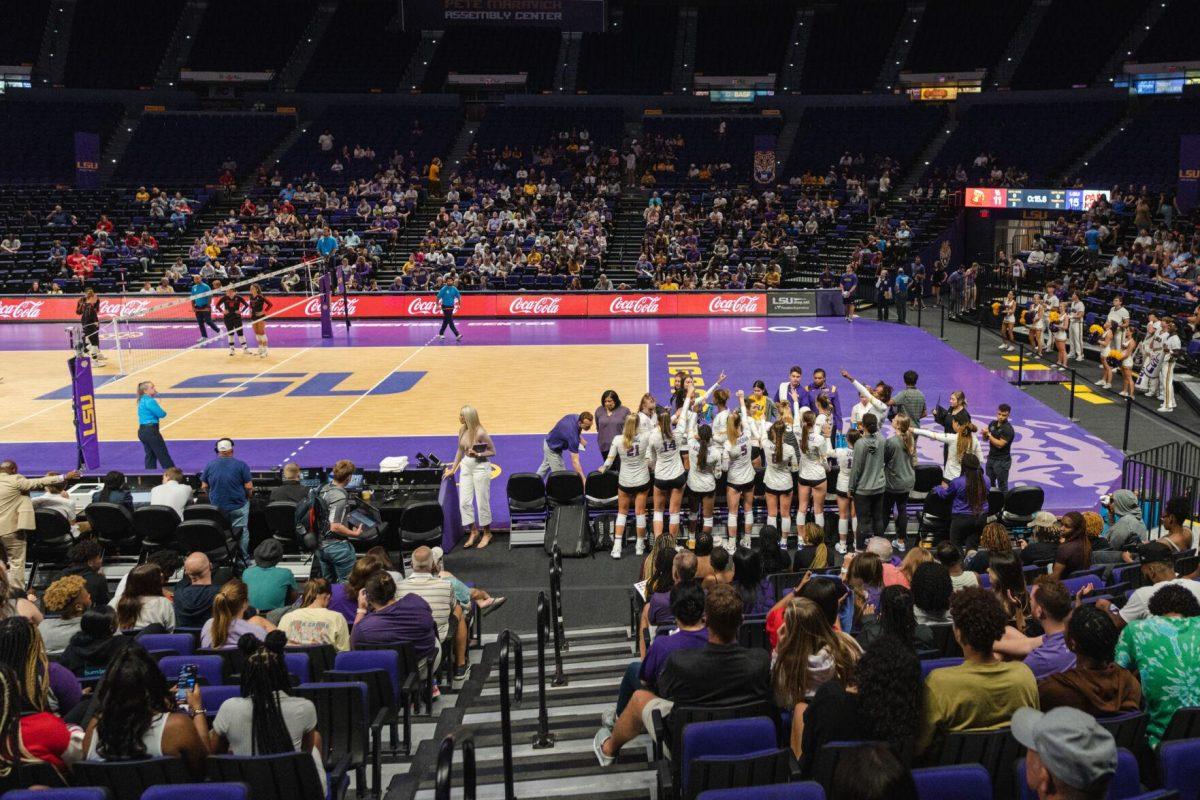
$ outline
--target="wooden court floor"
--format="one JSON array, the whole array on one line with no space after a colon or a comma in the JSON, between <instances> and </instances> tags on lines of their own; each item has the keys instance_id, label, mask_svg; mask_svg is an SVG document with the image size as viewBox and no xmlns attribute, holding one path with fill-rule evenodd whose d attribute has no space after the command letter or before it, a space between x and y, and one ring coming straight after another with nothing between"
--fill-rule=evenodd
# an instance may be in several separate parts
<instances>
[{"instance_id":1,"label":"wooden court floor","mask_svg":"<svg viewBox=\"0 0 1200 800\"><path fill-rule=\"evenodd\" d=\"M135 389L140 380L154 380L168 416L161 425L167 439L369 436L452 435L458 431L458 409L466 403L476 407L487 430L495 434L545 434L564 413L595 409L603 390L613 388L631 404L648 386L648 356L645 344L548 345L272 348L266 360L221 348L184 351L138 351L136 365L156 363L108 383L118 370L112 365L96 368L98 418L102 441L136 441ZM0 392L0 442L72 442L69 378L62 351L0 351L0 373L6 377ZM586 408L577 406L583 397L591 398Z\"/></svg>"}]
</instances>

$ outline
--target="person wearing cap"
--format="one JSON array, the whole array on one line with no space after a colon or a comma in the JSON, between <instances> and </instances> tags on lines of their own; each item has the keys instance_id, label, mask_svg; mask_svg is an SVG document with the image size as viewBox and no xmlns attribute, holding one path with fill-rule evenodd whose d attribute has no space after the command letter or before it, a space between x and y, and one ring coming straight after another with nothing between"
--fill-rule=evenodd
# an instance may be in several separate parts
<instances>
[{"instance_id":1,"label":"person wearing cap","mask_svg":"<svg viewBox=\"0 0 1200 800\"><path fill-rule=\"evenodd\" d=\"M277 566L283 555L283 549L281 543L271 537L260 543L253 553L254 565L245 570L242 577L248 588L250 605L263 613L292 603L299 590L292 570Z\"/></svg>"},{"instance_id":2,"label":"person wearing cap","mask_svg":"<svg viewBox=\"0 0 1200 800\"><path fill-rule=\"evenodd\" d=\"M1013 714L1011 730L1014 738L1026 748L1025 765L1025 781L1041 800L1104 800L1108 795L1108 789L1117 768L1117 749L1114 737L1091 716L1074 708L1062 707L1044 713L1034 708L1020 708Z\"/></svg>"},{"instance_id":3,"label":"person wearing cap","mask_svg":"<svg viewBox=\"0 0 1200 800\"><path fill-rule=\"evenodd\" d=\"M1192 592L1180 585L1168 585L1157 589L1149 603L1150 618L1133 621L1122 630L1115 654L1115 661L1118 665L1137 672L1141 684L1147 715L1147 741L1151 748L1156 748L1176 712L1181 708L1200 706L1200 674L1195 661L1195 654L1200 651L1200 603Z\"/></svg>"},{"instance_id":4,"label":"person wearing cap","mask_svg":"<svg viewBox=\"0 0 1200 800\"><path fill-rule=\"evenodd\" d=\"M252 495L253 485L249 465L234 456L234 442L226 437L217 441L215 447L218 456L206 465L201 474L201 488L208 496L210 504L217 506L229 519L235 540L239 542L243 556L248 554L249 546L248 518L249 514L249 499Z\"/></svg>"},{"instance_id":5,"label":"person wearing cap","mask_svg":"<svg viewBox=\"0 0 1200 800\"><path fill-rule=\"evenodd\" d=\"M432 573L450 582L454 590L456 600L464 608L470 608L472 603L483 612L485 616L505 603L507 598L501 597L494 597L484 590L477 587L468 586L444 568L444 552L442 548L436 546L431 549L434 564Z\"/></svg>"},{"instance_id":6,"label":"person wearing cap","mask_svg":"<svg viewBox=\"0 0 1200 800\"><path fill-rule=\"evenodd\" d=\"M1114 621L1120 629L1134 621L1148 618L1151 614L1149 607L1153 596L1164 586L1177 585L1192 593L1200 602L1200 583L1188 577L1177 577L1174 568L1172 550L1160 540L1142 545L1138 549L1137 556L1141 564L1140 572L1145 584L1133 592L1126 603L1119 610L1107 599L1102 598L1096 602L1097 607L1114 615Z\"/></svg>"},{"instance_id":7,"label":"person wearing cap","mask_svg":"<svg viewBox=\"0 0 1200 800\"><path fill-rule=\"evenodd\" d=\"M1169 549L1173 556L1197 546L1196 539L1200 537L1200 527L1187 525L1191 506L1189 498L1182 496L1170 498L1163 508L1160 523L1160 536L1154 541ZM1127 551L1122 556L1124 563L1138 563L1140 558Z\"/></svg>"},{"instance_id":8,"label":"person wearing cap","mask_svg":"<svg viewBox=\"0 0 1200 800\"><path fill-rule=\"evenodd\" d=\"M1052 562L1057 552L1060 535L1057 517L1050 512L1043 510L1037 512L1031 521L1030 526L1033 535L1032 540L1020 539L1020 556L1022 563L1028 566L1039 562Z\"/></svg>"}]
</instances>

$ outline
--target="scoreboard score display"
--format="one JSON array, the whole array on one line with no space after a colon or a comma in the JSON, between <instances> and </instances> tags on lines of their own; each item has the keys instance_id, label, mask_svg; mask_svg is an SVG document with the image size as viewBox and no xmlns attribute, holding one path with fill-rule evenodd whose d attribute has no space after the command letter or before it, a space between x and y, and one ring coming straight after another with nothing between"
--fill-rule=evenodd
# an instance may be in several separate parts
<instances>
[{"instance_id":1,"label":"scoreboard score display","mask_svg":"<svg viewBox=\"0 0 1200 800\"><path fill-rule=\"evenodd\" d=\"M1027 189L980 187L970 187L965 190L965 206L969 208L1004 209L1025 210L1029 209L1080 212L1089 210L1098 199L1110 200L1110 191L1103 189Z\"/></svg>"}]
</instances>

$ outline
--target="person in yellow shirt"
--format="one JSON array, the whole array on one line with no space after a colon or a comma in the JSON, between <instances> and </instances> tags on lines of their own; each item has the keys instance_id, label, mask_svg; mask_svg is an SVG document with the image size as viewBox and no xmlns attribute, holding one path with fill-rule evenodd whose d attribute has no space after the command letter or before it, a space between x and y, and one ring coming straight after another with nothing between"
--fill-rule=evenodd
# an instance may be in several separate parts
<instances>
[{"instance_id":1,"label":"person in yellow shirt","mask_svg":"<svg viewBox=\"0 0 1200 800\"><path fill-rule=\"evenodd\" d=\"M674 274L662 282L660 284L658 288L663 291L674 291L679 290L679 285Z\"/></svg>"},{"instance_id":2,"label":"person in yellow shirt","mask_svg":"<svg viewBox=\"0 0 1200 800\"><path fill-rule=\"evenodd\" d=\"M211 242L205 247L204 252L207 258L212 259L216 259L220 256L221 249L215 242Z\"/></svg>"},{"instance_id":3,"label":"person in yellow shirt","mask_svg":"<svg viewBox=\"0 0 1200 800\"><path fill-rule=\"evenodd\" d=\"M534 266L541 264L544 255L538 250L533 250L528 254L526 264Z\"/></svg>"},{"instance_id":4,"label":"person in yellow shirt","mask_svg":"<svg viewBox=\"0 0 1200 800\"><path fill-rule=\"evenodd\" d=\"M535 183L531 180L524 183L523 190L526 196L532 197L532 196L536 195L537 187Z\"/></svg>"},{"instance_id":5,"label":"person in yellow shirt","mask_svg":"<svg viewBox=\"0 0 1200 800\"><path fill-rule=\"evenodd\" d=\"M916 754L924 752L951 733L1002 729L1008 727L1015 711L1022 707L1039 708L1039 698L1037 682L1030 668L1020 661L997 661L993 652L994 643L1003 636L1007 622L1007 615L995 594L988 590L976 587L959 590L951 597L950 606L954 636L964 653L964 663L958 666L935 669L927 676L923 719L916 746Z\"/></svg>"},{"instance_id":6,"label":"person in yellow shirt","mask_svg":"<svg viewBox=\"0 0 1200 800\"><path fill-rule=\"evenodd\" d=\"M150 199L150 195L144 186L140 186L135 196L135 200L139 203L147 203Z\"/></svg>"},{"instance_id":7,"label":"person in yellow shirt","mask_svg":"<svg viewBox=\"0 0 1200 800\"><path fill-rule=\"evenodd\" d=\"M440 158L435 157L431 162L429 166L427 176L428 178L429 190L431 194L440 196L441 192L441 179L442 163Z\"/></svg>"}]
</instances>

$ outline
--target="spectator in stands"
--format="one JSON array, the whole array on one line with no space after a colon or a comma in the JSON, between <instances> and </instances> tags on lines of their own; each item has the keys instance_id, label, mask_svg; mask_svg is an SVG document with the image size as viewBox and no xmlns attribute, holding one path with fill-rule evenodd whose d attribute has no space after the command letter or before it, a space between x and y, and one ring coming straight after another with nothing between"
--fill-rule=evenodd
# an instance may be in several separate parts
<instances>
[{"instance_id":1,"label":"spectator in stands","mask_svg":"<svg viewBox=\"0 0 1200 800\"><path fill-rule=\"evenodd\" d=\"M251 634L261 641L270 632L275 630L275 626L266 619L256 613L248 617L250 607L248 589L246 583L240 580L234 579L225 583L213 598L213 616L201 627L200 644L202 648L234 648L242 635Z\"/></svg>"},{"instance_id":2,"label":"spectator in stands","mask_svg":"<svg viewBox=\"0 0 1200 800\"><path fill-rule=\"evenodd\" d=\"M187 504L191 502L193 495L193 488L184 481L183 471L176 467L169 467L164 471L162 483L152 488L150 492L150 504L166 506L175 510L182 520Z\"/></svg>"},{"instance_id":3,"label":"spectator in stands","mask_svg":"<svg viewBox=\"0 0 1200 800\"><path fill-rule=\"evenodd\" d=\"M317 729L317 712L314 704L310 699L292 696L290 677L283 657L287 639L280 631L268 634L264 643L250 635L243 635L236 643L244 658L241 676L241 697L227 699L218 710L212 726L211 749L214 754L230 753L242 756L259 756L280 753L311 752L324 791L326 782L321 735Z\"/></svg>"},{"instance_id":4,"label":"spectator in stands","mask_svg":"<svg viewBox=\"0 0 1200 800\"><path fill-rule=\"evenodd\" d=\"M823 569L830 566L829 552L824 540L824 530L814 523L806 523L800 534L800 543L797 550L793 566L796 571L802 571L810 569Z\"/></svg>"},{"instance_id":5,"label":"spectator in stands","mask_svg":"<svg viewBox=\"0 0 1200 800\"><path fill-rule=\"evenodd\" d=\"M883 740L904 765L912 762L914 740L920 724L924 689L919 661L914 651L893 636L884 635L869 643L857 664L851 682L828 681L819 688L801 717L793 719L791 745L803 776L810 778L817 754L822 746L832 741Z\"/></svg>"},{"instance_id":6,"label":"spectator in stands","mask_svg":"<svg viewBox=\"0 0 1200 800\"><path fill-rule=\"evenodd\" d=\"M209 502L218 507L229 520L235 543L239 542L242 555L248 555L249 543L248 517L249 513L249 501L253 488L249 465L234 456L234 441L228 438L221 438L216 443L217 458L210 460L201 473L201 490L208 494Z\"/></svg>"},{"instance_id":7,"label":"spectator in stands","mask_svg":"<svg viewBox=\"0 0 1200 800\"><path fill-rule=\"evenodd\" d=\"M332 593L329 608L342 614L346 618L348 623L353 624L355 614L358 608L358 597L367 582L374 574L386 570L382 560L371 553L367 553L355 562L344 582L331 584Z\"/></svg>"},{"instance_id":8,"label":"spectator in stands","mask_svg":"<svg viewBox=\"0 0 1200 800\"><path fill-rule=\"evenodd\" d=\"M883 576L882 561L875 552L866 551L849 558L849 564L843 561L842 576L852 591L853 604L847 606L842 621L843 630L857 630L863 618L876 612L879 608L879 598L883 588Z\"/></svg>"},{"instance_id":9,"label":"spectator in stands","mask_svg":"<svg viewBox=\"0 0 1200 800\"><path fill-rule=\"evenodd\" d=\"M88 592L96 606L107 605L109 601L109 593L107 580L102 573L104 553L103 549L95 539L79 539L68 551L68 565L63 571L63 575L77 575L84 578Z\"/></svg>"},{"instance_id":10,"label":"spectator in stands","mask_svg":"<svg viewBox=\"0 0 1200 800\"><path fill-rule=\"evenodd\" d=\"M787 606L779 636L772 676L772 685L776 704L783 708L795 708L795 716L800 716L820 685L831 680L845 683L853 680L854 667L862 651L858 642L846 634L832 629L819 606L811 600L800 597L792 600Z\"/></svg>"},{"instance_id":11,"label":"spectator in stands","mask_svg":"<svg viewBox=\"0 0 1200 800\"><path fill-rule=\"evenodd\" d=\"M979 586L978 574L964 569L962 553L958 546L948 541L940 542L935 551L935 559L948 569L954 591L966 588Z\"/></svg>"},{"instance_id":12,"label":"spectator in stands","mask_svg":"<svg viewBox=\"0 0 1200 800\"><path fill-rule=\"evenodd\" d=\"M763 572L761 555L756 551L740 548L732 555L733 573L730 583L742 598L745 616L761 616L766 614L775 602L773 586L766 580Z\"/></svg>"},{"instance_id":13,"label":"spectator in stands","mask_svg":"<svg viewBox=\"0 0 1200 800\"><path fill-rule=\"evenodd\" d=\"M986 571L990 562L991 556L996 553L1007 552L1013 552L1012 540L1008 529L1002 524L998 522L992 522L985 525L979 539L978 549L969 553L965 565L966 569L978 573Z\"/></svg>"},{"instance_id":14,"label":"spectator in stands","mask_svg":"<svg viewBox=\"0 0 1200 800\"><path fill-rule=\"evenodd\" d=\"M19 252L22 246L19 236L15 235L5 236L0 242L0 253L3 253L15 255Z\"/></svg>"},{"instance_id":15,"label":"spectator in stands","mask_svg":"<svg viewBox=\"0 0 1200 800\"><path fill-rule=\"evenodd\" d=\"M145 563L134 568L129 574L123 591L114 602L116 607L118 626L121 630L143 630L156 625L155 632L173 632L176 622L172 602L164 595L163 572L157 564Z\"/></svg>"},{"instance_id":16,"label":"spectator in stands","mask_svg":"<svg viewBox=\"0 0 1200 800\"><path fill-rule=\"evenodd\" d=\"M705 599L704 590L696 582L687 582L674 587L670 590L671 612L675 621L675 630L669 634L657 636L648 649L644 659L630 662L619 688L616 707L604 711L601 718L603 727L611 730L636 690L642 687L653 693L658 694L658 682L669 656L678 650L696 647L703 647L709 639L703 616Z\"/></svg>"},{"instance_id":17,"label":"spectator in stands","mask_svg":"<svg viewBox=\"0 0 1200 800\"><path fill-rule=\"evenodd\" d=\"M199 552L194 552L187 557L183 566L183 576L176 587L173 599L176 621L178 627L199 628L211 617L213 601L221 587L214 585L211 564L206 554Z\"/></svg>"},{"instance_id":18,"label":"spectator in stands","mask_svg":"<svg viewBox=\"0 0 1200 800\"><path fill-rule=\"evenodd\" d=\"M90 528L87 522L76 523L76 512L74 502L71 498L64 482L56 484L51 484L43 486L44 492L40 495L31 499L35 513L40 510L46 510L56 512L65 518L72 526L72 533L88 532ZM55 472L48 472L46 477L62 476Z\"/></svg>"},{"instance_id":19,"label":"spectator in stands","mask_svg":"<svg viewBox=\"0 0 1200 800\"><path fill-rule=\"evenodd\" d=\"M952 577L944 565L938 562L928 562L918 566L914 572L911 587L913 597L915 621L920 625L950 624L949 605L955 589Z\"/></svg>"},{"instance_id":20,"label":"spectator in stands","mask_svg":"<svg viewBox=\"0 0 1200 800\"><path fill-rule=\"evenodd\" d=\"M424 661L432 660L435 672L441 659L441 651L437 625L429 604L418 594L410 593L397 597L397 586L390 575L382 571L370 578L358 597L359 605L351 635L351 648L356 649L369 645L396 646L403 643L411 643L418 658Z\"/></svg>"},{"instance_id":21,"label":"spectator in stands","mask_svg":"<svg viewBox=\"0 0 1200 800\"><path fill-rule=\"evenodd\" d=\"M113 469L105 475L101 489L93 493L91 503L110 503L123 506L132 512L133 508L132 496L127 487L126 477L124 473Z\"/></svg>"},{"instance_id":22,"label":"spectator in stands","mask_svg":"<svg viewBox=\"0 0 1200 800\"><path fill-rule=\"evenodd\" d=\"M343 615L328 608L332 594L330 584L324 578L311 578L306 583L299 607L285 613L279 623L278 628L285 633L290 644L303 646L329 644L339 651L350 650L349 628Z\"/></svg>"},{"instance_id":23,"label":"spectator in stands","mask_svg":"<svg viewBox=\"0 0 1200 800\"><path fill-rule=\"evenodd\" d=\"M899 568L891 563L893 555L893 546L889 540L881 536L873 536L866 541L864 550L878 556L882 570L882 586L899 585L908 586L907 578L900 572Z\"/></svg>"},{"instance_id":24,"label":"spectator in stands","mask_svg":"<svg viewBox=\"0 0 1200 800\"><path fill-rule=\"evenodd\" d=\"M1120 553L1124 548L1139 544L1148 538L1148 531L1142 519L1141 503L1135 493L1127 489L1120 489L1113 492L1104 506L1108 513L1112 523L1103 540L1096 542L1107 546L1102 550L1093 550L1093 562L1112 563L1123 560Z\"/></svg>"},{"instance_id":25,"label":"spectator in stands","mask_svg":"<svg viewBox=\"0 0 1200 800\"><path fill-rule=\"evenodd\" d=\"M1038 798L1079 798L1083 800L1102 800L1108 796L1109 785L1116 772L1118 761L1117 747L1113 735L1089 715L1072 708L1061 708L1045 713L1032 708L1017 709L1012 720L1012 732L1015 739L1026 748L1024 777L1026 784L1036 792Z\"/></svg>"},{"instance_id":26,"label":"spectator in stands","mask_svg":"<svg viewBox=\"0 0 1200 800\"><path fill-rule=\"evenodd\" d=\"M283 555L282 545L276 539L265 539L254 551L254 565L246 569L241 578L247 584L250 604L260 611L270 611L293 602L299 590L292 570L277 566Z\"/></svg>"},{"instance_id":27,"label":"spectator in stands","mask_svg":"<svg viewBox=\"0 0 1200 800\"><path fill-rule=\"evenodd\" d=\"M1088 569L1091 565L1092 548L1082 515L1077 512L1070 512L1062 517L1059 524L1062 532L1062 540L1056 552L1051 574L1056 578L1063 578L1081 570Z\"/></svg>"},{"instance_id":28,"label":"spectator in stands","mask_svg":"<svg viewBox=\"0 0 1200 800\"><path fill-rule=\"evenodd\" d=\"M80 629L80 621L84 613L92 604L92 599L87 591L85 579L77 575L66 575L53 582L47 588L43 597L43 604L46 611L58 616L44 618L38 627L47 652L51 654L59 654L65 650L71 639Z\"/></svg>"},{"instance_id":29,"label":"spectator in stands","mask_svg":"<svg viewBox=\"0 0 1200 800\"><path fill-rule=\"evenodd\" d=\"M861 645L866 646L882 636L892 636L914 651L935 649L934 635L927 625L917 623L915 615L914 598L912 592L906 587L895 585L884 588L880 598L880 607L876 613L865 618L857 639Z\"/></svg>"},{"instance_id":30,"label":"spectator in stands","mask_svg":"<svg viewBox=\"0 0 1200 800\"><path fill-rule=\"evenodd\" d=\"M1072 596L1060 581L1044 574L1037 579L1030 593L1031 613L1043 632L1041 636L1033 637L1022 636L1012 628L1006 628L1005 636L994 648L1003 656L1011 658L1021 658L1039 680L1072 668L1075 664L1075 655L1067 645L1065 634L1068 618L1072 609Z\"/></svg>"},{"instance_id":31,"label":"spectator in stands","mask_svg":"<svg viewBox=\"0 0 1200 800\"><path fill-rule=\"evenodd\" d=\"M283 467L281 484L272 488L269 498L269 502L285 502L300 503L308 497L310 489L300 482L301 472L299 465L293 462L289 462Z\"/></svg>"},{"instance_id":32,"label":"spectator in stands","mask_svg":"<svg viewBox=\"0 0 1200 800\"><path fill-rule=\"evenodd\" d=\"M841 757L832 777L831 796L844 800L918 800L917 787L910 771L893 753L893 749L881 744L868 743L849 750Z\"/></svg>"},{"instance_id":33,"label":"spectator in stands","mask_svg":"<svg viewBox=\"0 0 1200 800\"><path fill-rule=\"evenodd\" d=\"M994 643L1004 634L1006 613L993 593L977 588L968 588L955 593L951 601L954 637L964 651L963 665L933 670L926 679L927 691L923 722L917 742L917 753L923 753L946 734L963 731L989 729L1007 725L1015 710L1022 707L1038 707L1037 685L1032 672L1023 663L996 661L993 652Z\"/></svg>"},{"instance_id":34,"label":"spectator in stands","mask_svg":"<svg viewBox=\"0 0 1200 800\"><path fill-rule=\"evenodd\" d=\"M204 761L208 754L209 728L202 704L199 684L187 692L187 713L175 711L175 699L161 670L144 648L134 642L115 655L98 689L96 715L89 725L82 745L88 761L124 761L166 756L181 758L190 774L198 780L204 775Z\"/></svg>"},{"instance_id":35,"label":"spectator in stands","mask_svg":"<svg viewBox=\"0 0 1200 800\"><path fill-rule=\"evenodd\" d=\"M350 460L342 459L335 463L330 482L319 489L316 498L316 526L313 533L318 534L319 548L317 556L324 577L332 581L339 582L345 579L355 564L355 551L350 540L361 536L363 529L361 524L352 528L347 523L352 508L350 494L345 490L355 472L355 466ZM355 597L351 596L347 601L353 603Z\"/></svg>"},{"instance_id":36,"label":"spectator in stands","mask_svg":"<svg viewBox=\"0 0 1200 800\"><path fill-rule=\"evenodd\" d=\"M1020 539L1020 557L1023 564L1028 565L1039 563L1049 563L1053 561L1057 552L1061 535L1057 518L1051 513L1045 510L1036 512L1030 524L1032 540Z\"/></svg>"},{"instance_id":37,"label":"spectator in stands","mask_svg":"<svg viewBox=\"0 0 1200 800\"><path fill-rule=\"evenodd\" d=\"M45 216L44 221L49 227L69 227L78 225L78 220L74 215L65 211L61 205L56 204L52 210Z\"/></svg>"},{"instance_id":38,"label":"spectator in stands","mask_svg":"<svg viewBox=\"0 0 1200 800\"><path fill-rule=\"evenodd\" d=\"M1142 697L1140 683L1131 672L1113 663L1119 632L1110 614L1088 605L1081 605L1072 610L1065 634L1067 647L1075 654L1075 666L1039 680L1040 708L1045 711L1061 706L1070 706L1095 716L1113 715L1140 709Z\"/></svg>"},{"instance_id":39,"label":"spectator in stands","mask_svg":"<svg viewBox=\"0 0 1200 800\"><path fill-rule=\"evenodd\" d=\"M613 765L622 746L644 731L654 734L651 722L655 710L668 717L675 702L683 706L702 705L713 706L752 703L769 704L771 699L770 656L765 650L744 648L739 645L737 635L743 617L741 600L731 587L722 585L712 588L705 600L705 618L708 629L708 643L703 648L685 649L671 654L658 680L660 694L637 690L612 729L601 728L594 737L593 748L601 767Z\"/></svg>"},{"instance_id":40,"label":"spectator in stands","mask_svg":"<svg viewBox=\"0 0 1200 800\"><path fill-rule=\"evenodd\" d=\"M52 674L48 665L46 653L36 626L27 619L17 616L0 621L0 672L16 686L3 694L6 701L15 700L15 707L20 709L19 735L21 748L35 759L46 762L61 770L80 757L78 731L72 731L53 710L52 697Z\"/></svg>"},{"instance_id":41,"label":"spectator in stands","mask_svg":"<svg viewBox=\"0 0 1200 800\"><path fill-rule=\"evenodd\" d=\"M34 508L29 495L31 490L59 484L64 479L72 480L79 477L79 473L74 471L62 476L54 474L41 478L30 479L20 475L17 464L10 460L2 460L0 464L0 545L4 550L4 559L11 571L11 578L14 583L24 585L25 576L26 538L35 529Z\"/></svg>"},{"instance_id":42,"label":"spectator in stands","mask_svg":"<svg viewBox=\"0 0 1200 800\"><path fill-rule=\"evenodd\" d=\"M1137 671L1149 716L1147 738L1151 747L1157 747L1174 713L1180 708L1200 705L1200 673L1189 653L1196 653L1200 647L1200 604L1193 593L1182 586L1170 585L1157 588L1149 602L1150 617L1131 622L1120 634L1115 659L1118 665Z\"/></svg>"},{"instance_id":43,"label":"spectator in stands","mask_svg":"<svg viewBox=\"0 0 1200 800\"><path fill-rule=\"evenodd\" d=\"M1123 606L1118 610L1106 597L1097 601L1097 607L1114 614L1114 621L1119 628L1133 621L1150 617L1148 605L1151 599L1159 589L1169 585L1177 585L1189 591L1200 601L1200 585L1190 576L1176 576L1171 548L1160 539L1140 546L1138 550L1138 557L1141 563L1140 573L1144 585L1134 591Z\"/></svg>"},{"instance_id":44,"label":"spectator in stands","mask_svg":"<svg viewBox=\"0 0 1200 800\"><path fill-rule=\"evenodd\" d=\"M445 641L450 633L451 619L455 627L453 632L455 664L455 679L465 678L467 672L466 653L468 631L462 606L458 603L450 583L433 574L434 561L431 548L423 546L413 551L411 572L397 587L398 596L402 597L410 593L417 594L427 602L438 625L438 641Z\"/></svg>"}]
</instances>

